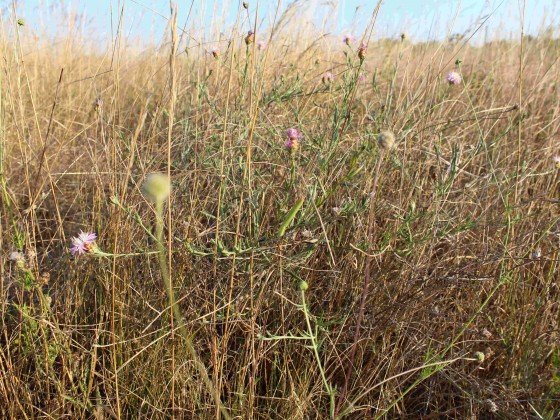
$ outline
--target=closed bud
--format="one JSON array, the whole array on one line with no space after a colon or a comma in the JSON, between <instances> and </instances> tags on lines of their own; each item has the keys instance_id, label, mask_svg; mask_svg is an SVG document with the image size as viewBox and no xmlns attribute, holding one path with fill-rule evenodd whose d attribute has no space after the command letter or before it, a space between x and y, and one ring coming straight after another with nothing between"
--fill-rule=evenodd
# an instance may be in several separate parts
<instances>
[{"instance_id":1,"label":"closed bud","mask_svg":"<svg viewBox=\"0 0 560 420\"><path fill-rule=\"evenodd\" d=\"M308 288L309 287L307 282L302 280L299 284L299 289L302 291L306 291Z\"/></svg>"}]
</instances>

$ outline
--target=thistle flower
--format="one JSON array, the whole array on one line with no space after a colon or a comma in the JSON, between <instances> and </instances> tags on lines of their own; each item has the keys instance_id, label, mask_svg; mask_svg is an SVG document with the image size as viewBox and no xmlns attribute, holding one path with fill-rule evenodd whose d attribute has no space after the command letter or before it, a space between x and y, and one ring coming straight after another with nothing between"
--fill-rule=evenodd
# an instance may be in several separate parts
<instances>
[{"instance_id":1,"label":"thistle flower","mask_svg":"<svg viewBox=\"0 0 560 420\"><path fill-rule=\"evenodd\" d=\"M257 42L257 48L258 50L262 50L266 49L267 45L267 43L265 41L261 40Z\"/></svg>"},{"instance_id":2,"label":"thistle flower","mask_svg":"<svg viewBox=\"0 0 560 420\"><path fill-rule=\"evenodd\" d=\"M94 109L96 112L100 112L103 106L103 100L102 98L98 96L95 100L94 105Z\"/></svg>"},{"instance_id":3,"label":"thistle flower","mask_svg":"<svg viewBox=\"0 0 560 420\"><path fill-rule=\"evenodd\" d=\"M300 141L303 137L303 133L297 128L289 128L286 132L288 139L285 144L287 149L294 151L296 151L299 147Z\"/></svg>"},{"instance_id":4,"label":"thistle flower","mask_svg":"<svg viewBox=\"0 0 560 420\"><path fill-rule=\"evenodd\" d=\"M169 195L171 191L171 186L168 176L161 173L151 173L146 179L142 187L144 194L155 203L162 203Z\"/></svg>"},{"instance_id":5,"label":"thistle flower","mask_svg":"<svg viewBox=\"0 0 560 420\"><path fill-rule=\"evenodd\" d=\"M554 162L557 169L560 169L560 155L558 156L554 156L553 158L553 162Z\"/></svg>"},{"instance_id":6,"label":"thistle flower","mask_svg":"<svg viewBox=\"0 0 560 420\"><path fill-rule=\"evenodd\" d=\"M17 263L20 261L24 261L25 259L25 257L23 253L18 251L15 251L10 254L9 259L10 260L16 263Z\"/></svg>"},{"instance_id":7,"label":"thistle flower","mask_svg":"<svg viewBox=\"0 0 560 420\"><path fill-rule=\"evenodd\" d=\"M387 151L392 149L394 147L395 141L395 137L393 133L390 131L386 130L381 132L378 136L377 143L378 141L378 146L382 149Z\"/></svg>"},{"instance_id":8,"label":"thistle flower","mask_svg":"<svg viewBox=\"0 0 560 420\"><path fill-rule=\"evenodd\" d=\"M350 33L349 33L344 36L343 41L346 45L350 46L350 45L355 39L354 35Z\"/></svg>"},{"instance_id":9,"label":"thistle flower","mask_svg":"<svg viewBox=\"0 0 560 420\"><path fill-rule=\"evenodd\" d=\"M367 50L367 44L363 42L362 42L359 47L357 51L358 56L362 61L365 59Z\"/></svg>"},{"instance_id":10,"label":"thistle flower","mask_svg":"<svg viewBox=\"0 0 560 420\"><path fill-rule=\"evenodd\" d=\"M247 35L245 39L246 46L247 45L249 45L254 42L255 36L254 37L254 32L251 30L249 30Z\"/></svg>"},{"instance_id":11,"label":"thistle flower","mask_svg":"<svg viewBox=\"0 0 560 420\"><path fill-rule=\"evenodd\" d=\"M214 47L207 52L213 56L213 57L217 59L219 56L220 51L219 47Z\"/></svg>"},{"instance_id":12,"label":"thistle flower","mask_svg":"<svg viewBox=\"0 0 560 420\"><path fill-rule=\"evenodd\" d=\"M333 82L335 78L335 76L333 73L329 72L328 72L324 74L322 78L323 83L326 84Z\"/></svg>"},{"instance_id":13,"label":"thistle flower","mask_svg":"<svg viewBox=\"0 0 560 420\"><path fill-rule=\"evenodd\" d=\"M299 128L289 128L286 132L287 135L289 139L300 139L304 137L303 134Z\"/></svg>"},{"instance_id":14,"label":"thistle flower","mask_svg":"<svg viewBox=\"0 0 560 420\"><path fill-rule=\"evenodd\" d=\"M452 71L446 77L446 79L450 85L452 84L457 85L461 83L462 82L462 78L460 74L458 72Z\"/></svg>"},{"instance_id":15,"label":"thistle flower","mask_svg":"<svg viewBox=\"0 0 560 420\"><path fill-rule=\"evenodd\" d=\"M70 253L74 254L78 253L80 255L87 253L93 252L95 249L95 241L98 236L94 233L85 232L81 231L77 237L72 238L73 247L70 248Z\"/></svg>"}]
</instances>

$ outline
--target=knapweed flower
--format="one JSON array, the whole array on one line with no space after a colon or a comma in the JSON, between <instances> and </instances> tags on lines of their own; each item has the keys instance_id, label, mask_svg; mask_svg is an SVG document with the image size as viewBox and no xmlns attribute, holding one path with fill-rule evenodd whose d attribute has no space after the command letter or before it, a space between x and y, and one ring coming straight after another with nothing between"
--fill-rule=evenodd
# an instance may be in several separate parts
<instances>
[{"instance_id":1,"label":"knapweed flower","mask_svg":"<svg viewBox=\"0 0 560 420\"><path fill-rule=\"evenodd\" d=\"M560 169L560 155L556 156L553 157L553 162L554 162L557 169Z\"/></svg>"},{"instance_id":2,"label":"knapweed flower","mask_svg":"<svg viewBox=\"0 0 560 420\"><path fill-rule=\"evenodd\" d=\"M161 173L155 172L157 173L151 173L146 179L142 187L144 194L150 199L154 202L160 203L167 199L171 191L171 186L168 176Z\"/></svg>"},{"instance_id":3,"label":"knapweed flower","mask_svg":"<svg viewBox=\"0 0 560 420\"><path fill-rule=\"evenodd\" d=\"M359 74L358 78L358 82L362 83L366 81L366 76L362 73L360 74Z\"/></svg>"},{"instance_id":4,"label":"knapweed flower","mask_svg":"<svg viewBox=\"0 0 560 420\"><path fill-rule=\"evenodd\" d=\"M70 248L70 253L74 254L78 253L80 255L92 252L95 248L95 241L97 237L96 233L82 232L76 237L72 238L73 247Z\"/></svg>"},{"instance_id":5,"label":"knapweed flower","mask_svg":"<svg viewBox=\"0 0 560 420\"><path fill-rule=\"evenodd\" d=\"M257 42L257 48L258 50L262 50L266 49L267 45L267 43L265 41L261 40Z\"/></svg>"},{"instance_id":6,"label":"knapweed flower","mask_svg":"<svg viewBox=\"0 0 560 420\"><path fill-rule=\"evenodd\" d=\"M333 73L329 72L328 72L324 74L322 78L323 83L327 84L333 82L335 78L335 76Z\"/></svg>"},{"instance_id":7,"label":"knapweed flower","mask_svg":"<svg viewBox=\"0 0 560 420\"><path fill-rule=\"evenodd\" d=\"M355 39L354 35L350 33L349 33L344 36L343 41L346 45L350 46L350 45Z\"/></svg>"},{"instance_id":8,"label":"knapweed flower","mask_svg":"<svg viewBox=\"0 0 560 420\"><path fill-rule=\"evenodd\" d=\"M446 76L446 79L450 85L451 84L457 85L461 83L462 79L461 75L457 72L453 71Z\"/></svg>"},{"instance_id":9,"label":"knapweed flower","mask_svg":"<svg viewBox=\"0 0 560 420\"><path fill-rule=\"evenodd\" d=\"M213 57L217 59L218 58L220 53L220 49L218 47L214 47L207 52L213 56Z\"/></svg>"},{"instance_id":10,"label":"knapweed flower","mask_svg":"<svg viewBox=\"0 0 560 420\"><path fill-rule=\"evenodd\" d=\"M357 51L358 56L362 61L365 59L367 50L367 44L363 42L362 42L359 47Z\"/></svg>"},{"instance_id":11,"label":"knapweed flower","mask_svg":"<svg viewBox=\"0 0 560 420\"><path fill-rule=\"evenodd\" d=\"M23 253L18 251L15 251L10 254L9 259L14 262L17 263L21 261L25 261L25 257Z\"/></svg>"},{"instance_id":12,"label":"knapweed flower","mask_svg":"<svg viewBox=\"0 0 560 420\"><path fill-rule=\"evenodd\" d=\"M254 37L254 32L251 30L249 30L247 36L246 35L245 41L246 45L251 45L249 44L253 43L255 36Z\"/></svg>"},{"instance_id":13,"label":"knapweed flower","mask_svg":"<svg viewBox=\"0 0 560 420\"><path fill-rule=\"evenodd\" d=\"M297 128L289 128L286 132L288 139L285 144L287 149L295 151L299 148L299 144L300 140L304 137L302 131Z\"/></svg>"},{"instance_id":14,"label":"knapweed flower","mask_svg":"<svg viewBox=\"0 0 560 420\"><path fill-rule=\"evenodd\" d=\"M384 150L390 150L394 147L395 141L395 137L393 133L390 131L386 130L381 132L378 136L377 142L379 147Z\"/></svg>"}]
</instances>

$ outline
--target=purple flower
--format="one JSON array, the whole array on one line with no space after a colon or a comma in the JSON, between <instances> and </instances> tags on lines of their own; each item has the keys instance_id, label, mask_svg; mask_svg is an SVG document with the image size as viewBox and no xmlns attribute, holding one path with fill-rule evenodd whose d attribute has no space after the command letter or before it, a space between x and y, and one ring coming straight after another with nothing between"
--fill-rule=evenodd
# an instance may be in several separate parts
<instances>
[{"instance_id":1,"label":"purple flower","mask_svg":"<svg viewBox=\"0 0 560 420\"><path fill-rule=\"evenodd\" d=\"M299 148L300 140L304 137L302 131L297 128L289 128L286 132L288 139L285 144L286 148L292 151L296 151Z\"/></svg>"},{"instance_id":2,"label":"purple flower","mask_svg":"<svg viewBox=\"0 0 560 420\"><path fill-rule=\"evenodd\" d=\"M220 51L219 47L214 47L207 52L212 55L214 58L218 58Z\"/></svg>"},{"instance_id":3,"label":"purple flower","mask_svg":"<svg viewBox=\"0 0 560 420\"><path fill-rule=\"evenodd\" d=\"M344 36L343 41L345 44L349 46L355 39L354 35L353 35L350 33L349 33Z\"/></svg>"},{"instance_id":4,"label":"purple flower","mask_svg":"<svg viewBox=\"0 0 560 420\"><path fill-rule=\"evenodd\" d=\"M362 42L357 50L358 56L362 62L365 58L367 49L367 44L363 42Z\"/></svg>"},{"instance_id":5,"label":"purple flower","mask_svg":"<svg viewBox=\"0 0 560 420\"><path fill-rule=\"evenodd\" d=\"M79 255L90 252L93 248L93 244L94 244L97 237L95 233L82 232L76 237L72 238L73 247L69 249L71 253L74 254L78 253Z\"/></svg>"},{"instance_id":6,"label":"purple flower","mask_svg":"<svg viewBox=\"0 0 560 420\"><path fill-rule=\"evenodd\" d=\"M304 137L303 134L299 128L289 128L286 132L287 135L290 140L298 140Z\"/></svg>"},{"instance_id":7,"label":"purple flower","mask_svg":"<svg viewBox=\"0 0 560 420\"><path fill-rule=\"evenodd\" d=\"M462 79L461 75L457 72L453 71L446 76L446 79L450 85L451 84L457 85L461 83Z\"/></svg>"},{"instance_id":8,"label":"purple flower","mask_svg":"<svg viewBox=\"0 0 560 420\"><path fill-rule=\"evenodd\" d=\"M257 42L257 48L258 50L262 50L266 49L267 45L267 43L265 41L261 40Z\"/></svg>"},{"instance_id":9,"label":"purple flower","mask_svg":"<svg viewBox=\"0 0 560 420\"><path fill-rule=\"evenodd\" d=\"M358 81L362 83L366 81L366 76L362 73L360 73L358 77Z\"/></svg>"},{"instance_id":10,"label":"purple flower","mask_svg":"<svg viewBox=\"0 0 560 420\"><path fill-rule=\"evenodd\" d=\"M328 83L333 82L335 78L335 75L333 74L334 73L328 72L324 74L322 78L323 83L327 84Z\"/></svg>"}]
</instances>

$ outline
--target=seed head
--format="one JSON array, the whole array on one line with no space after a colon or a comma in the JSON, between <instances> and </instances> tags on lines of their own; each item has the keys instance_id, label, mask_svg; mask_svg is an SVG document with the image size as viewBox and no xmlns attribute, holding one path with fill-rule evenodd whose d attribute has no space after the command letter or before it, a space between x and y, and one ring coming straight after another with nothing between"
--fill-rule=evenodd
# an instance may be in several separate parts
<instances>
[{"instance_id":1,"label":"seed head","mask_svg":"<svg viewBox=\"0 0 560 420\"><path fill-rule=\"evenodd\" d=\"M165 175L161 173L151 173L146 179L142 187L144 192L145 196L154 202L163 202L169 195L171 191L171 186L169 178Z\"/></svg>"},{"instance_id":2,"label":"seed head","mask_svg":"<svg viewBox=\"0 0 560 420\"><path fill-rule=\"evenodd\" d=\"M380 133L377 140L379 148L380 148L387 151L391 150L394 146L395 142L395 137L393 133L391 131L385 130Z\"/></svg>"},{"instance_id":3,"label":"seed head","mask_svg":"<svg viewBox=\"0 0 560 420\"><path fill-rule=\"evenodd\" d=\"M476 359L479 363L483 363L485 359L485 354L482 352L478 351L474 353L475 360Z\"/></svg>"}]
</instances>

